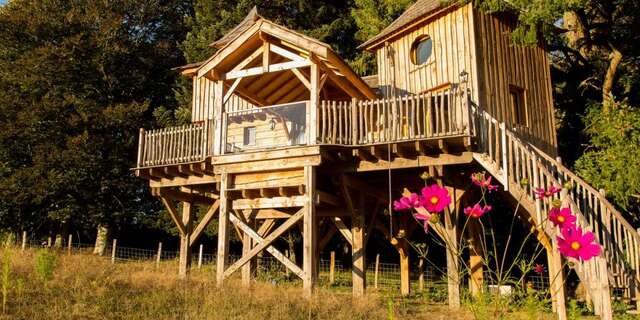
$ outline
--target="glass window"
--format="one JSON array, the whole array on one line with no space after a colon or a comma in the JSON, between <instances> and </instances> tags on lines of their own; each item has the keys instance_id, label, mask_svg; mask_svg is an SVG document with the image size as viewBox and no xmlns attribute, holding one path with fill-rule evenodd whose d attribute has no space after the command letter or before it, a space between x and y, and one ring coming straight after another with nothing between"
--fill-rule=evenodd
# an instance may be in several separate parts
<instances>
[{"instance_id":1,"label":"glass window","mask_svg":"<svg viewBox=\"0 0 640 320\"><path fill-rule=\"evenodd\" d=\"M509 89L511 109L514 124L522 126L528 126L528 119L527 108L524 95L524 89L514 86L510 85Z\"/></svg>"},{"instance_id":2,"label":"glass window","mask_svg":"<svg viewBox=\"0 0 640 320\"><path fill-rule=\"evenodd\" d=\"M256 143L256 127L245 127L244 130L243 144L246 145L255 145Z\"/></svg>"},{"instance_id":3,"label":"glass window","mask_svg":"<svg viewBox=\"0 0 640 320\"><path fill-rule=\"evenodd\" d=\"M414 42L412 46L411 53L411 59L414 64L419 65L426 63L432 54L433 48L433 43L430 37L425 35L417 38Z\"/></svg>"}]
</instances>

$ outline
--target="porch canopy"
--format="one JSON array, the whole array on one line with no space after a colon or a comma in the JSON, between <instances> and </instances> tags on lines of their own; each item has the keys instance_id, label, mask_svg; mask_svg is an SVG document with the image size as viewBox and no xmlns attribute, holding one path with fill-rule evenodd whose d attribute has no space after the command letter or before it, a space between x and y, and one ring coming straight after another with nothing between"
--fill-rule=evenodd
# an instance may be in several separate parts
<instances>
[{"instance_id":1,"label":"porch canopy","mask_svg":"<svg viewBox=\"0 0 640 320\"><path fill-rule=\"evenodd\" d=\"M189 76L204 77L219 83L224 83L224 102L234 94L257 106L267 106L306 100L329 100L376 99L375 93L327 44L274 23L258 15L254 8L244 20L221 39L213 43L219 50L211 57L202 63L189 65L182 68L182 73ZM317 94L314 98L312 92Z\"/></svg>"}]
</instances>

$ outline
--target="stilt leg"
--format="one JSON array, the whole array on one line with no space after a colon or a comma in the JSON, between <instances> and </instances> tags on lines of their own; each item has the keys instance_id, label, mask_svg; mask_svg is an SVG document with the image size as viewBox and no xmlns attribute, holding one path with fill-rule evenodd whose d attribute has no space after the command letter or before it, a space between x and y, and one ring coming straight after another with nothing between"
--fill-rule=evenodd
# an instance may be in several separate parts
<instances>
[{"instance_id":1,"label":"stilt leg","mask_svg":"<svg viewBox=\"0 0 640 320\"><path fill-rule=\"evenodd\" d=\"M253 269L255 265L255 259L252 259L242 267L242 284L245 286L249 286L251 281L251 276ZM243 233L243 255L246 255L252 248L252 244L253 242L251 237L247 233ZM247 213L245 211L246 223L251 226L253 222Z\"/></svg>"},{"instance_id":2,"label":"stilt leg","mask_svg":"<svg viewBox=\"0 0 640 320\"><path fill-rule=\"evenodd\" d=\"M449 212L449 210L445 210L443 213L445 220L446 236L448 239L446 243L447 278L448 282L448 297L449 307L455 309L460 308L460 283L458 263L458 241L456 223L456 219L452 217L453 213Z\"/></svg>"},{"instance_id":3,"label":"stilt leg","mask_svg":"<svg viewBox=\"0 0 640 320\"><path fill-rule=\"evenodd\" d=\"M308 197L303 219L303 269L304 273L303 288L306 296L310 297L312 294L316 284L317 278L317 270L315 258L316 258L316 232L315 195L315 168L311 166L306 166L304 169L306 192Z\"/></svg>"},{"instance_id":4,"label":"stilt leg","mask_svg":"<svg viewBox=\"0 0 640 320\"><path fill-rule=\"evenodd\" d=\"M554 243L552 250L547 250L547 254L549 269L549 273L550 287L553 310L558 316L558 320L567 320L564 284L566 279L562 267L562 260L560 254L557 250L557 244Z\"/></svg>"},{"instance_id":5,"label":"stilt leg","mask_svg":"<svg viewBox=\"0 0 640 320\"><path fill-rule=\"evenodd\" d=\"M362 194L360 196L361 201L357 209L352 212L352 234L353 238L352 257L352 270L353 296L363 296L365 292L366 282L366 262L364 231L365 214L364 213L364 198Z\"/></svg>"},{"instance_id":6,"label":"stilt leg","mask_svg":"<svg viewBox=\"0 0 640 320\"><path fill-rule=\"evenodd\" d=\"M400 266L401 296L408 296L410 293L410 270L409 249L408 242L404 239L399 239L398 247L397 248L399 253L400 259Z\"/></svg>"},{"instance_id":7,"label":"stilt leg","mask_svg":"<svg viewBox=\"0 0 640 320\"><path fill-rule=\"evenodd\" d=\"M229 236L228 232L229 222L229 202L227 197L228 181L228 174L224 172L221 176L220 198L219 217L218 243L217 256L217 263L216 282L218 286L222 286L224 279L224 271L226 270L226 266L228 253L228 248Z\"/></svg>"},{"instance_id":8,"label":"stilt leg","mask_svg":"<svg viewBox=\"0 0 640 320\"><path fill-rule=\"evenodd\" d=\"M192 230L194 212L194 208L192 204L188 202L182 202L183 209L182 222L185 228L185 233L181 235L180 240L179 272L179 278L185 278L190 269L191 261L191 255L190 238Z\"/></svg>"},{"instance_id":9,"label":"stilt leg","mask_svg":"<svg viewBox=\"0 0 640 320\"><path fill-rule=\"evenodd\" d=\"M468 226L469 230L469 238L470 242L469 255L470 279L469 283L471 295L474 297L478 297L483 288L483 276L482 247L480 239L480 231L476 221L470 221Z\"/></svg>"}]
</instances>

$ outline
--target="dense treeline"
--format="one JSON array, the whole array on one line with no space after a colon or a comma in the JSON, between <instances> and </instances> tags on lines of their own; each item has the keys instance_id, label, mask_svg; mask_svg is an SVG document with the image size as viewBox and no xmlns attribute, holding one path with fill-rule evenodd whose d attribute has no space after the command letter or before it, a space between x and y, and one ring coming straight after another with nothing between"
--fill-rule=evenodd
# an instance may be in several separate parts
<instances>
[{"instance_id":1,"label":"dense treeline","mask_svg":"<svg viewBox=\"0 0 640 320\"><path fill-rule=\"evenodd\" d=\"M171 232L171 225L142 182L134 177L129 169L135 165L138 128L165 126L189 120L190 84L169 69L185 63L203 60L215 51L208 45L241 21L252 7L257 5L261 15L328 43L360 74L376 74L373 56L355 47L381 30L414 1L410 0L386 0L314 1L292 0L257 1L185 0L124 0L102 1L78 0L10 0L0 8L0 229L11 231L25 230L41 235L79 231L91 236L99 225L115 229ZM493 0L478 0L475 5L488 12L509 10L519 13L519 27L513 36L514 42L524 44L545 41L551 50L560 151L564 161L597 187L605 189L609 197L626 212L638 212L640 204L640 97L638 93L640 58L640 16L634 13L640 8L639 0L596 1L592 0L551 0L542 2Z\"/></svg>"}]
</instances>

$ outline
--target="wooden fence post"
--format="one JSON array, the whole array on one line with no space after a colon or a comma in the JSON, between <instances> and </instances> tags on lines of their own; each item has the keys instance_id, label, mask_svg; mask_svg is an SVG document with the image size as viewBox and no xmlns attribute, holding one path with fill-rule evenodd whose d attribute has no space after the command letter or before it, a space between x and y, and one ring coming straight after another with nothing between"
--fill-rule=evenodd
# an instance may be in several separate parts
<instances>
[{"instance_id":1,"label":"wooden fence post","mask_svg":"<svg viewBox=\"0 0 640 320\"><path fill-rule=\"evenodd\" d=\"M419 290L421 293L424 289L424 258L420 258L419 261Z\"/></svg>"},{"instance_id":2,"label":"wooden fence post","mask_svg":"<svg viewBox=\"0 0 640 320\"><path fill-rule=\"evenodd\" d=\"M69 257L71 255L72 251L72 234L69 234L68 239L67 248Z\"/></svg>"},{"instance_id":3,"label":"wooden fence post","mask_svg":"<svg viewBox=\"0 0 640 320\"><path fill-rule=\"evenodd\" d=\"M111 256L111 263L113 264L115 263L116 253L117 239L113 239L112 249Z\"/></svg>"},{"instance_id":4,"label":"wooden fence post","mask_svg":"<svg viewBox=\"0 0 640 320\"><path fill-rule=\"evenodd\" d=\"M159 242L157 251L156 262L156 268L158 268L161 260L162 248L162 242Z\"/></svg>"},{"instance_id":5,"label":"wooden fence post","mask_svg":"<svg viewBox=\"0 0 640 320\"><path fill-rule=\"evenodd\" d=\"M374 288L378 289L378 280L379 268L379 264L380 254L377 254L376 257L374 275Z\"/></svg>"},{"instance_id":6,"label":"wooden fence post","mask_svg":"<svg viewBox=\"0 0 640 320\"><path fill-rule=\"evenodd\" d=\"M25 231L23 231L22 235L22 239L21 250L24 251L25 251L27 243L27 232Z\"/></svg>"},{"instance_id":7,"label":"wooden fence post","mask_svg":"<svg viewBox=\"0 0 640 320\"><path fill-rule=\"evenodd\" d=\"M51 248L52 246L52 238L50 235L48 238L47 244L47 248Z\"/></svg>"},{"instance_id":8,"label":"wooden fence post","mask_svg":"<svg viewBox=\"0 0 640 320\"><path fill-rule=\"evenodd\" d=\"M332 284L334 283L335 279L335 252L331 250L330 255L329 276L329 283Z\"/></svg>"},{"instance_id":9,"label":"wooden fence post","mask_svg":"<svg viewBox=\"0 0 640 320\"><path fill-rule=\"evenodd\" d=\"M198 264L198 269L201 269L202 264L203 250L203 246L201 243L199 247Z\"/></svg>"}]
</instances>

